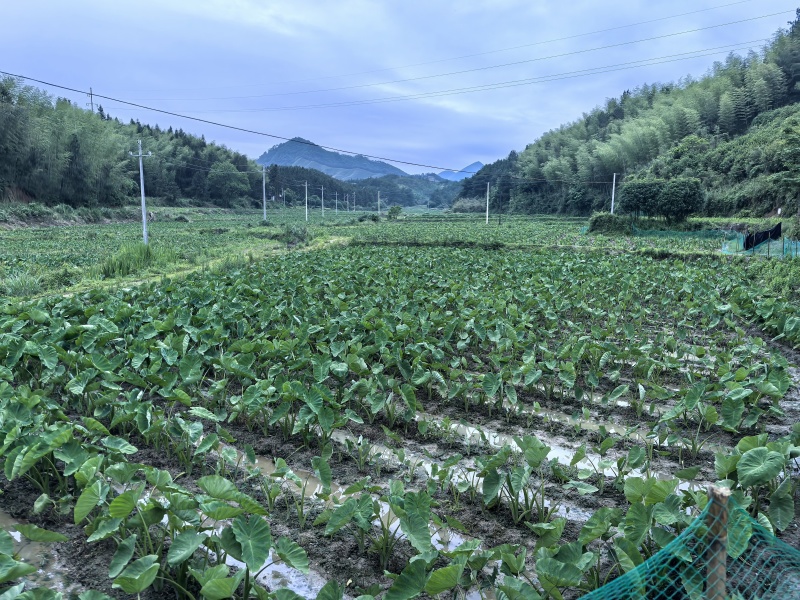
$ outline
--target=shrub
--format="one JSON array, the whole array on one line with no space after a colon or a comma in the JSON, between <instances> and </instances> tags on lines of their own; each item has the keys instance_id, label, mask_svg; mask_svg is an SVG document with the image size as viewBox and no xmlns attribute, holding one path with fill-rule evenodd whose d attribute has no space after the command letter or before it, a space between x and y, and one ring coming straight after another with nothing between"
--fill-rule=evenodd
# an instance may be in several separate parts
<instances>
[{"instance_id":1,"label":"shrub","mask_svg":"<svg viewBox=\"0 0 800 600\"><path fill-rule=\"evenodd\" d=\"M465 213L480 213L485 211L486 206L485 199L477 198L459 198L452 204L452 212Z\"/></svg>"},{"instance_id":2,"label":"shrub","mask_svg":"<svg viewBox=\"0 0 800 600\"><path fill-rule=\"evenodd\" d=\"M178 254L171 248L138 242L136 243L123 245L119 252L109 257L94 269L96 275L104 278L123 277L140 271L148 267L162 266L177 260Z\"/></svg>"},{"instance_id":3,"label":"shrub","mask_svg":"<svg viewBox=\"0 0 800 600\"><path fill-rule=\"evenodd\" d=\"M599 212L592 215L589 221L588 232L592 233L615 234L629 234L631 231L631 220L629 217L603 212Z\"/></svg>"},{"instance_id":4,"label":"shrub","mask_svg":"<svg viewBox=\"0 0 800 600\"><path fill-rule=\"evenodd\" d=\"M3 287L6 294L10 296L21 297L28 297L41 292L41 281L39 277L26 271L21 271L8 276L3 283Z\"/></svg>"},{"instance_id":5,"label":"shrub","mask_svg":"<svg viewBox=\"0 0 800 600\"><path fill-rule=\"evenodd\" d=\"M284 243L288 246L307 243L311 238L308 230L305 224L293 223L288 224L283 224L278 234L273 237L277 240Z\"/></svg>"}]
</instances>

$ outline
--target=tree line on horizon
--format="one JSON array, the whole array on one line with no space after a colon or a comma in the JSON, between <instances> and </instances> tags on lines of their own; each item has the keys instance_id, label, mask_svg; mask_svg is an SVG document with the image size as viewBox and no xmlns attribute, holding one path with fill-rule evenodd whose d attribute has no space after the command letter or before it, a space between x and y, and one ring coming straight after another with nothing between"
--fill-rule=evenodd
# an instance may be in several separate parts
<instances>
[{"instance_id":1,"label":"tree line on horizon","mask_svg":"<svg viewBox=\"0 0 800 600\"><path fill-rule=\"evenodd\" d=\"M487 181L491 184L490 202L493 212L585 214L610 209L612 180L616 172L617 183L659 181L677 179L699 181L705 195L699 212L708 215L747 215L760 216L780 207L793 211L799 210L800 174L800 8L795 19L779 30L762 50L743 57L732 53L723 62L716 62L702 79L687 77L676 83L646 84L612 98L575 121L548 132L521 151L488 165L462 183L459 200L485 197Z\"/></svg>"}]
</instances>

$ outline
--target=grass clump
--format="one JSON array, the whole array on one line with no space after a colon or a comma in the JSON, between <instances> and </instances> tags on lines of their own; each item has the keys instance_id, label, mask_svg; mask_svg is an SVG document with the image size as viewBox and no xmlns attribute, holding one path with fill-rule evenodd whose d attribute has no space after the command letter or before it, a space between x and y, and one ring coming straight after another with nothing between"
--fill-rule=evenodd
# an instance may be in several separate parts
<instances>
[{"instance_id":1,"label":"grass clump","mask_svg":"<svg viewBox=\"0 0 800 600\"><path fill-rule=\"evenodd\" d=\"M302 245L307 243L313 238L304 224L294 223L288 223L282 225L279 232L274 237L275 240L284 243L288 246Z\"/></svg>"},{"instance_id":2,"label":"grass clump","mask_svg":"<svg viewBox=\"0 0 800 600\"><path fill-rule=\"evenodd\" d=\"M20 271L7 276L0 287L8 296L17 297L29 297L41 292L41 280L38 276L26 271Z\"/></svg>"},{"instance_id":3,"label":"grass clump","mask_svg":"<svg viewBox=\"0 0 800 600\"><path fill-rule=\"evenodd\" d=\"M141 242L123 245L118 252L107 258L95 268L95 275L104 278L124 277L150 268L167 265L176 261L178 257L177 253L172 249L151 244L145 244Z\"/></svg>"}]
</instances>

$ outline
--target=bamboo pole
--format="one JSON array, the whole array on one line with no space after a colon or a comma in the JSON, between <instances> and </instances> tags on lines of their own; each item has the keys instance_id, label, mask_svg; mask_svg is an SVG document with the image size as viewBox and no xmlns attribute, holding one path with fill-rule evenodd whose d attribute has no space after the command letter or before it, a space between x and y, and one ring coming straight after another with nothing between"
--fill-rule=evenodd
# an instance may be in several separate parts
<instances>
[{"instance_id":1,"label":"bamboo pole","mask_svg":"<svg viewBox=\"0 0 800 600\"><path fill-rule=\"evenodd\" d=\"M709 486L708 491L710 505L708 515L708 543L706 553L707 575L706 600L724 600L728 598L726 590L727 568L727 533L729 488Z\"/></svg>"}]
</instances>

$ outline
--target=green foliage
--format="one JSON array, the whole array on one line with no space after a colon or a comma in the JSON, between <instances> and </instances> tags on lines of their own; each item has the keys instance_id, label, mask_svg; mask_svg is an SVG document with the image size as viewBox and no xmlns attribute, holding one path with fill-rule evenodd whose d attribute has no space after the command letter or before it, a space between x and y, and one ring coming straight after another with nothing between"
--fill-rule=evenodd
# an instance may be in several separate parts
<instances>
[{"instance_id":1,"label":"green foliage","mask_svg":"<svg viewBox=\"0 0 800 600\"><path fill-rule=\"evenodd\" d=\"M478 197L472 197L470 198L459 198L452 205L451 210L456 213L480 213L485 211L485 207L486 205L485 200Z\"/></svg>"},{"instance_id":2,"label":"green foliage","mask_svg":"<svg viewBox=\"0 0 800 600\"><path fill-rule=\"evenodd\" d=\"M394 205L389 208L387 215L390 220L396 220L399 216L402 210L402 207L398 205Z\"/></svg>"},{"instance_id":3,"label":"green foliage","mask_svg":"<svg viewBox=\"0 0 800 600\"><path fill-rule=\"evenodd\" d=\"M146 245L141 242L131 244L126 244L115 254L106 259L95 268L97 276L105 278L121 277L140 272L148 268L168 265L177 259L177 253L170 247L152 243Z\"/></svg>"}]
</instances>

